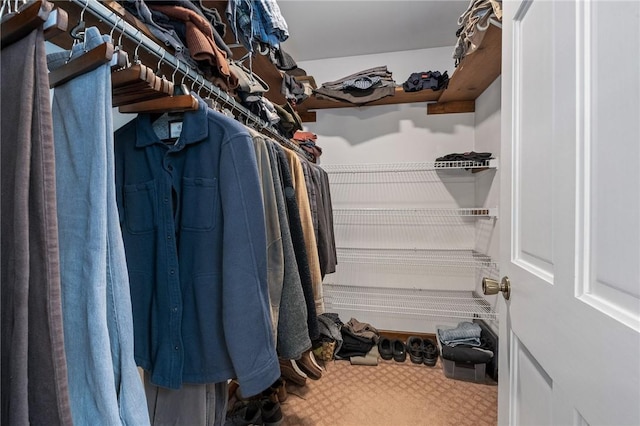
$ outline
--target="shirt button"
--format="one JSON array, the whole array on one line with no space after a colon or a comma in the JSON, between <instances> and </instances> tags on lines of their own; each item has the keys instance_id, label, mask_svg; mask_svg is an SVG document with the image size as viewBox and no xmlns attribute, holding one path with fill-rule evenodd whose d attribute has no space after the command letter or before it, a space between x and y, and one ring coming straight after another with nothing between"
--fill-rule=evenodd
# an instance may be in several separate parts
<instances>
[{"instance_id":1,"label":"shirt button","mask_svg":"<svg viewBox=\"0 0 640 426\"><path fill-rule=\"evenodd\" d=\"M172 268L172 270L170 270L170 274L173 275L175 274L175 272Z\"/></svg>"},{"instance_id":2,"label":"shirt button","mask_svg":"<svg viewBox=\"0 0 640 426\"><path fill-rule=\"evenodd\" d=\"M167 239L170 240L171 240L171 235L167 235Z\"/></svg>"},{"instance_id":3,"label":"shirt button","mask_svg":"<svg viewBox=\"0 0 640 426\"><path fill-rule=\"evenodd\" d=\"M179 350L179 346L176 345L174 348L177 352Z\"/></svg>"},{"instance_id":4,"label":"shirt button","mask_svg":"<svg viewBox=\"0 0 640 426\"><path fill-rule=\"evenodd\" d=\"M163 201L165 202L163 203L168 203L169 200L168 197L165 197Z\"/></svg>"},{"instance_id":5,"label":"shirt button","mask_svg":"<svg viewBox=\"0 0 640 426\"><path fill-rule=\"evenodd\" d=\"M178 310L178 308L177 307L173 307L172 310L173 312L177 312Z\"/></svg>"}]
</instances>

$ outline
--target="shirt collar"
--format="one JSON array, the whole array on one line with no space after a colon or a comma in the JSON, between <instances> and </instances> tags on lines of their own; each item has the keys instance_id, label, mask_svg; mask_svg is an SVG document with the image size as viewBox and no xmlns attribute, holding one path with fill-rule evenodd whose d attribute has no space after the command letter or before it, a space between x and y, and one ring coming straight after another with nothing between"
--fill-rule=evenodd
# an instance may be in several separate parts
<instances>
[{"instance_id":1,"label":"shirt collar","mask_svg":"<svg viewBox=\"0 0 640 426\"><path fill-rule=\"evenodd\" d=\"M183 120L182 131L180 137L181 144L190 144L200 142L208 137L207 113L208 107L204 101L197 96L192 94L198 101L199 108L194 111L188 111L184 113ZM136 147L146 147L153 144L161 142L152 128L151 114L139 114L136 133Z\"/></svg>"}]
</instances>

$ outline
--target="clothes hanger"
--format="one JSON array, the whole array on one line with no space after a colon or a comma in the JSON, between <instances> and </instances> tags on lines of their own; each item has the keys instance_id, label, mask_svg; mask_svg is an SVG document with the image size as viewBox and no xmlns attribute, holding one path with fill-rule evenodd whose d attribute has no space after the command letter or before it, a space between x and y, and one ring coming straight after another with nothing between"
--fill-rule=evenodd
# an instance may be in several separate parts
<instances>
[{"instance_id":1,"label":"clothes hanger","mask_svg":"<svg viewBox=\"0 0 640 426\"><path fill-rule=\"evenodd\" d=\"M130 64L127 52L123 50L122 42L122 38L125 31L125 19L116 16L116 22L113 29L111 30L110 37L113 43L113 33L118 23L119 18L122 22L122 31L118 40L118 42L114 49L114 53L110 63L111 69L112 71L128 67Z\"/></svg>"},{"instance_id":2,"label":"clothes hanger","mask_svg":"<svg viewBox=\"0 0 640 426\"><path fill-rule=\"evenodd\" d=\"M140 62L138 52L143 39L140 39L139 43L134 52L133 64L125 68L112 73L112 80L113 106L121 106L138 102L169 96L173 94L173 84L170 87L165 84L163 89L162 79L158 77L154 71ZM160 68L161 59L157 68Z\"/></svg>"},{"instance_id":3,"label":"clothes hanger","mask_svg":"<svg viewBox=\"0 0 640 426\"><path fill-rule=\"evenodd\" d=\"M68 25L69 19L68 12L60 8L56 8L51 11L47 20L44 24L44 34L45 40L49 40L56 36L65 32L68 30Z\"/></svg>"},{"instance_id":4,"label":"clothes hanger","mask_svg":"<svg viewBox=\"0 0 640 426\"><path fill-rule=\"evenodd\" d=\"M111 61L114 51L114 46L110 43L105 42L88 51L86 50L83 54L72 60L71 53L66 64L54 70L49 73L49 82L50 88L54 88L78 76L91 71L106 63ZM74 45L79 44L80 40L86 45L86 35L85 28L84 13L88 5L88 1L83 8L77 25L71 29L70 33L74 40Z\"/></svg>"},{"instance_id":5,"label":"clothes hanger","mask_svg":"<svg viewBox=\"0 0 640 426\"><path fill-rule=\"evenodd\" d=\"M206 98L203 99L204 101L208 106L210 108L217 111L218 109L218 104L216 100L211 98L211 96L213 93L213 86L209 85L209 92ZM218 96L216 93L216 98L217 100Z\"/></svg>"},{"instance_id":6,"label":"clothes hanger","mask_svg":"<svg viewBox=\"0 0 640 426\"><path fill-rule=\"evenodd\" d=\"M45 0L37 0L20 10L15 10L13 16L3 21L0 27L0 48L4 49L6 47L25 37L34 30L45 23L54 7L53 3ZM5 7L9 5L9 13L11 13L11 6L9 1L4 1L1 11L4 12Z\"/></svg>"},{"instance_id":7,"label":"clothes hanger","mask_svg":"<svg viewBox=\"0 0 640 426\"><path fill-rule=\"evenodd\" d=\"M172 83L171 86L174 90L175 94L170 96L138 102L131 104L119 106L119 112L124 113L151 113L180 112L195 111L200 107L197 99L191 95L185 85L181 83L180 90L176 89ZM158 65L158 72L163 59L165 50ZM184 82L186 72L182 81Z\"/></svg>"}]
</instances>

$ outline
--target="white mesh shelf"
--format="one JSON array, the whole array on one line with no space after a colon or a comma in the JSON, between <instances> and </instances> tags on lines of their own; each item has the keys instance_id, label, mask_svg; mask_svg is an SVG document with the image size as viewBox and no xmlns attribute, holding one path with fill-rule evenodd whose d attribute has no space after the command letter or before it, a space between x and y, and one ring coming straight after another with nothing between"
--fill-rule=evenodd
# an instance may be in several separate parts
<instances>
[{"instance_id":1,"label":"white mesh shelf","mask_svg":"<svg viewBox=\"0 0 640 426\"><path fill-rule=\"evenodd\" d=\"M326 311L343 310L369 312L380 314L404 315L415 317L438 317L472 319L477 318L497 320L497 314L485 299L471 291L453 291L363 287L357 287L335 284L325 284L323 288Z\"/></svg>"},{"instance_id":2,"label":"white mesh shelf","mask_svg":"<svg viewBox=\"0 0 640 426\"><path fill-rule=\"evenodd\" d=\"M497 208L402 208L398 209L384 208L350 208L348 209L338 208L333 209L334 218L347 217L360 217L415 218L443 217L452 218L466 217L481 218L493 218L497 217Z\"/></svg>"},{"instance_id":3,"label":"white mesh shelf","mask_svg":"<svg viewBox=\"0 0 640 426\"><path fill-rule=\"evenodd\" d=\"M489 256L481 254L472 250L439 250L417 249L392 249L362 248L339 248L336 249L339 264L379 264L409 266L437 266L461 268L483 268L481 267L497 268L497 263L493 261Z\"/></svg>"},{"instance_id":4,"label":"white mesh shelf","mask_svg":"<svg viewBox=\"0 0 640 426\"><path fill-rule=\"evenodd\" d=\"M469 169L473 170L490 168L497 169L498 163L497 159L480 161L452 161L430 162L396 163L375 163L353 164L338 164L324 165L320 166L329 174L351 173L369 173L392 172L403 172L426 171L448 169Z\"/></svg>"}]
</instances>

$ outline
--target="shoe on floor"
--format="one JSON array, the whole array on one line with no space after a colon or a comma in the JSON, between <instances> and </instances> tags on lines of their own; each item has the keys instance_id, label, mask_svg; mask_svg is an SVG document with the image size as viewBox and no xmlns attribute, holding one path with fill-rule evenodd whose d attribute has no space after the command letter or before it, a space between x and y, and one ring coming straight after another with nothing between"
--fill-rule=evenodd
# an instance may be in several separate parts
<instances>
[{"instance_id":1,"label":"shoe on floor","mask_svg":"<svg viewBox=\"0 0 640 426\"><path fill-rule=\"evenodd\" d=\"M438 347L434 341L430 339L423 339L423 348L424 364L428 366L434 366L436 365L439 353Z\"/></svg>"},{"instance_id":2,"label":"shoe on floor","mask_svg":"<svg viewBox=\"0 0 640 426\"><path fill-rule=\"evenodd\" d=\"M380 337L378 344L378 350L380 355L382 359L387 360L391 360L393 357L393 353L392 340L386 337Z\"/></svg>"},{"instance_id":3,"label":"shoe on floor","mask_svg":"<svg viewBox=\"0 0 640 426\"><path fill-rule=\"evenodd\" d=\"M307 376L298 366L295 361L291 360L280 359L279 362L280 364L281 376L286 379L288 383L291 383L300 386L305 386L306 384Z\"/></svg>"},{"instance_id":4,"label":"shoe on floor","mask_svg":"<svg viewBox=\"0 0 640 426\"><path fill-rule=\"evenodd\" d=\"M319 380L323 374L321 369L313 357L314 357L313 353L309 350L301 355L300 359L294 361L297 365L310 379L315 380Z\"/></svg>"},{"instance_id":5,"label":"shoe on floor","mask_svg":"<svg viewBox=\"0 0 640 426\"><path fill-rule=\"evenodd\" d=\"M404 342L398 339L394 339L392 343L393 351L393 359L397 362L404 362L406 359L406 348Z\"/></svg>"},{"instance_id":6,"label":"shoe on floor","mask_svg":"<svg viewBox=\"0 0 640 426\"><path fill-rule=\"evenodd\" d=\"M225 422L225 426L257 426L263 424L262 417L262 405L260 401L254 400L241 403L228 414Z\"/></svg>"},{"instance_id":7,"label":"shoe on floor","mask_svg":"<svg viewBox=\"0 0 640 426\"><path fill-rule=\"evenodd\" d=\"M263 399L260 401L261 407L260 411L261 413L262 424L265 426L279 426L283 421L283 416L280 403L272 401L268 399Z\"/></svg>"},{"instance_id":8,"label":"shoe on floor","mask_svg":"<svg viewBox=\"0 0 640 426\"><path fill-rule=\"evenodd\" d=\"M288 397L288 394L286 388L286 382L284 378L280 377L267 389L262 392L262 396L272 401L281 403L285 402Z\"/></svg>"},{"instance_id":9,"label":"shoe on floor","mask_svg":"<svg viewBox=\"0 0 640 426\"><path fill-rule=\"evenodd\" d=\"M410 336L407 340L406 349L409 355L411 362L417 364L423 364L423 341L420 337L414 336Z\"/></svg>"}]
</instances>

